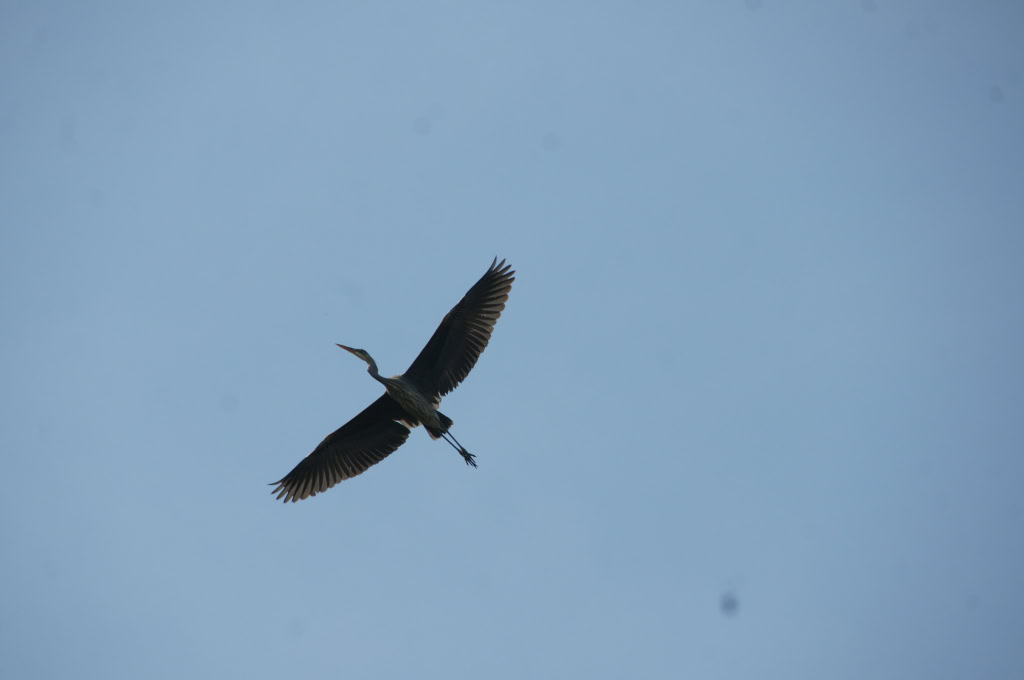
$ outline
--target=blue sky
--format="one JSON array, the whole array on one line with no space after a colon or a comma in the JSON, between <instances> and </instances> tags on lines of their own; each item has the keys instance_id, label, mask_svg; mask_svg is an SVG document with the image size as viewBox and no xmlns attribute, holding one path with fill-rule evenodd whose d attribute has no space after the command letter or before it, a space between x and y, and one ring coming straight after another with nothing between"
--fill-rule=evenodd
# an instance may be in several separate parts
<instances>
[{"instance_id":1,"label":"blue sky","mask_svg":"<svg viewBox=\"0 0 1024 680\"><path fill-rule=\"evenodd\" d=\"M1024 8L1013 2L742 2L711 3L3 3L0 13L0 440L7 491L0 498L0 676L13 678L350 677L407 678L1024 678L1024 460L1024 50ZM403 372L440 320L497 254L518 270L510 301L477 368L443 406L480 469L420 431L382 464L314 499L284 507L267 487L381 391L338 342L369 349L386 375Z\"/></svg>"}]
</instances>

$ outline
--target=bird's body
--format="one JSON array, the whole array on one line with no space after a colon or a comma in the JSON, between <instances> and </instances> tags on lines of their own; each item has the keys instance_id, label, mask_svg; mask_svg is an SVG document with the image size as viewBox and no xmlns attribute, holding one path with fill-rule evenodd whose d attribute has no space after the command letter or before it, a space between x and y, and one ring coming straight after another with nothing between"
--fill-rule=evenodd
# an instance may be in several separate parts
<instances>
[{"instance_id":1,"label":"bird's body","mask_svg":"<svg viewBox=\"0 0 1024 680\"><path fill-rule=\"evenodd\" d=\"M419 391L400 376L395 376L385 381L387 394L393 398L403 409L417 420L436 438L440 436L439 432L442 428L436 405L425 398Z\"/></svg>"},{"instance_id":2,"label":"bird's body","mask_svg":"<svg viewBox=\"0 0 1024 680\"><path fill-rule=\"evenodd\" d=\"M450 422L446 427L441 419L448 419L438 411L440 399L428 400L420 390L402 376L398 375L390 378L378 378L381 383L385 385L387 394L413 419L405 422L414 428L416 423L422 424L432 438L437 439L450 427Z\"/></svg>"},{"instance_id":3,"label":"bird's body","mask_svg":"<svg viewBox=\"0 0 1024 680\"><path fill-rule=\"evenodd\" d=\"M495 258L487 272L445 317L426 345L404 374L387 378L380 376L375 360L364 350L338 345L366 362L371 376L386 387L386 392L362 412L326 438L286 476L274 484L276 498L294 502L324 491L340 481L359 474L397 449L409 437L410 429L422 424L432 438L443 438L461 454L467 464L476 467L474 457L449 433L453 421L438 410L442 397L452 391L468 374L487 345L492 331L508 297L515 271Z\"/></svg>"}]
</instances>

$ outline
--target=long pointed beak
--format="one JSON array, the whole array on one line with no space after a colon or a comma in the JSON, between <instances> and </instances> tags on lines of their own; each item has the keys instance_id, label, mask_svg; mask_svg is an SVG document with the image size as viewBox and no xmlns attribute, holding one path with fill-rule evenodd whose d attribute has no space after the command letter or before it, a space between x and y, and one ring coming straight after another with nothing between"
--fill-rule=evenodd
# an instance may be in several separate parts
<instances>
[{"instance_id":1,"label":"long pointed beak","mask_svg":"<svg viewBox=\"0 0 1024 680\"><path fill-rule=\"evenodd\" d=\"M354 354L355 352L356 351L352 348L341 344L336 343L337 346L349 352Z\"/></svg>"}]
</instances>

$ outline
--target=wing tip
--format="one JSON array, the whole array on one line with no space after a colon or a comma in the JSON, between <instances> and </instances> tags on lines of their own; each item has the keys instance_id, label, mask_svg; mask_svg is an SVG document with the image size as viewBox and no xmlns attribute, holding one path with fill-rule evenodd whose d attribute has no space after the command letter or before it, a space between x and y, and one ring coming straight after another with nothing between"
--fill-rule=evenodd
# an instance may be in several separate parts
<instances>
[{"instance_id":1,"label":"wing tip","mask_svg":"<svg viewBox=\"0 0 1024 680\"><path fill-rule=\"evenodd\" d=\"M504 258L499 262L495 256L489 269L488 268L488 273L495 273L505 278L510 284L514 279L515 270L511 269L512 264L506 264L506 259Z\"/></svg>"}]
</instances>

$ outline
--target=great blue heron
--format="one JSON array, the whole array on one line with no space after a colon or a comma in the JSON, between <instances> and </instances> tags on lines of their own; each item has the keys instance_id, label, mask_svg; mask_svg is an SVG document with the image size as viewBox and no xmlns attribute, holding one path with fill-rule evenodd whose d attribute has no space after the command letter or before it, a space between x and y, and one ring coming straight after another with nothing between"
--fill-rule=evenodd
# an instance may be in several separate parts
<instances>
[{"instance_id":1,"label":"great blue heron","mask_svg":"<svg viewBox=\"0 0 1024 680\"><path fill-rule=\"evenodd\" d=\"M451 392L468 374L487 345L494 327L508 298L515 272L503 260L499 263L495 258L487 272L446 315L426 345L404 374L388 378L380 376L374 359L365 350L337 345L368 363L368 373L387 388L384 394L346 424L328 436L286 476L273 484L277 499L294 502L325 491L341 481L355 476L382 460L406 441L413 427L422 424L433 439L442 437L462 455L467 464L476 467L474 457L449 432L453 421L437 410L442 397Z\"/></svg>"}]
</instances>

